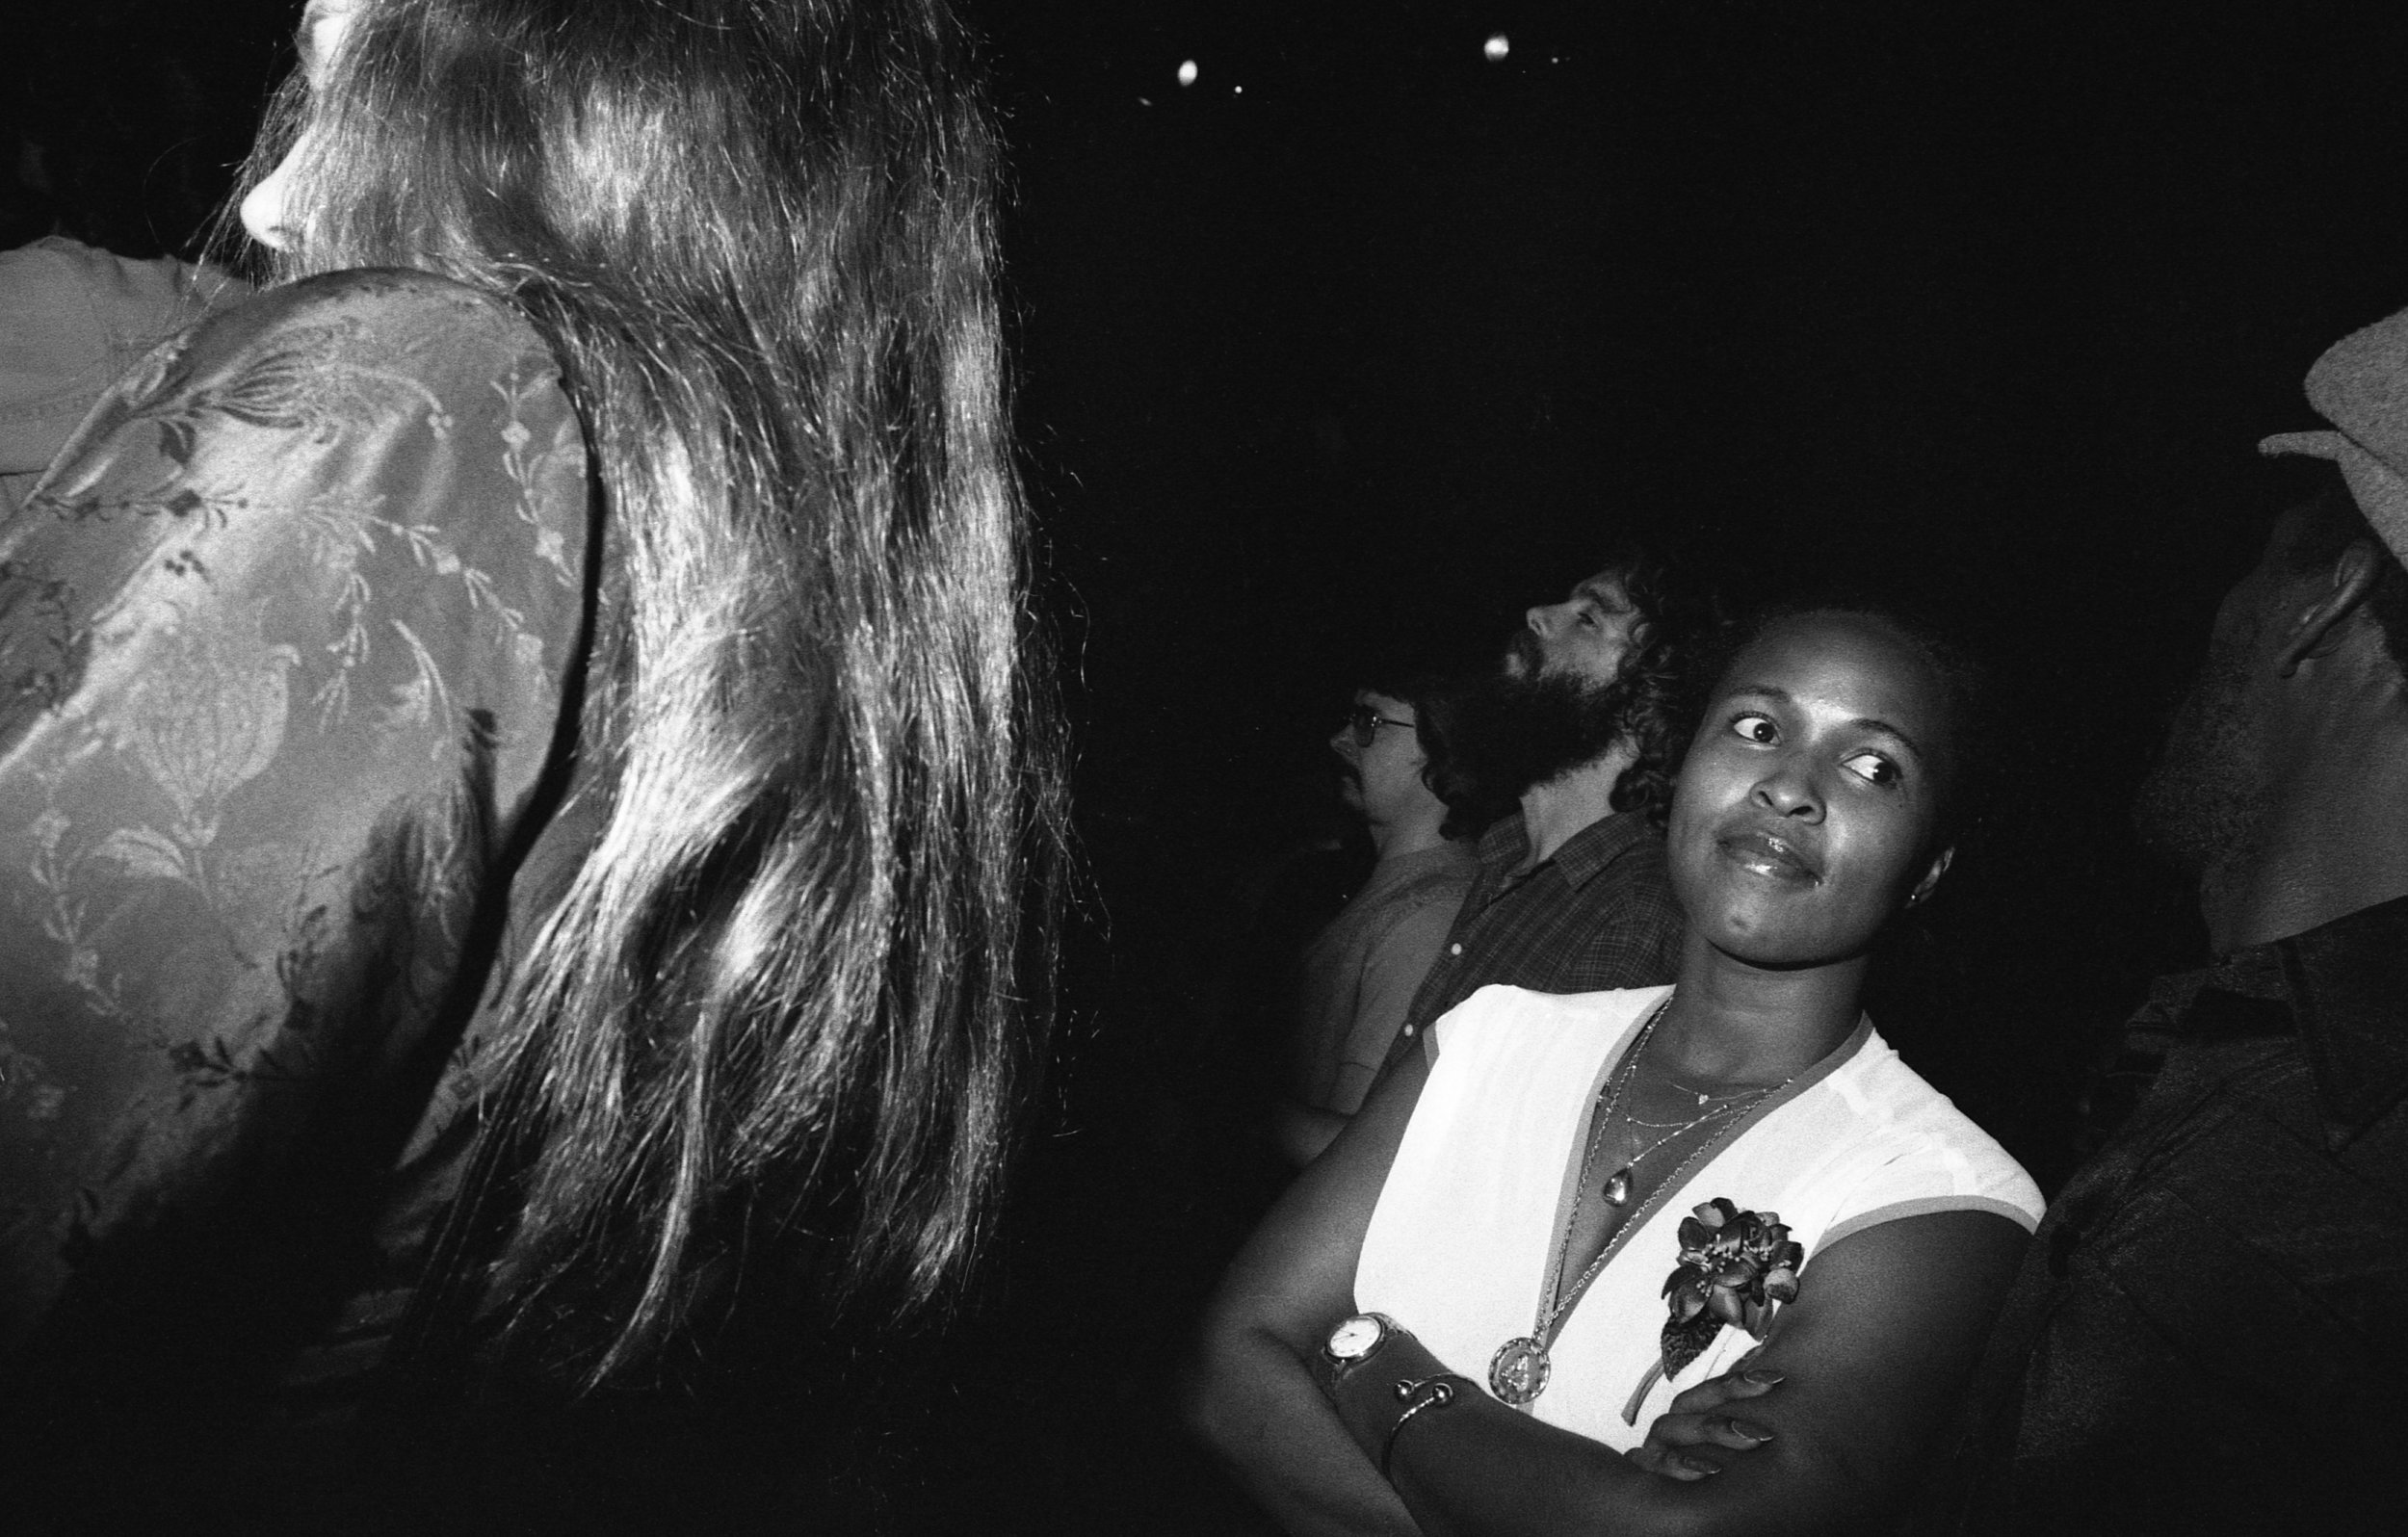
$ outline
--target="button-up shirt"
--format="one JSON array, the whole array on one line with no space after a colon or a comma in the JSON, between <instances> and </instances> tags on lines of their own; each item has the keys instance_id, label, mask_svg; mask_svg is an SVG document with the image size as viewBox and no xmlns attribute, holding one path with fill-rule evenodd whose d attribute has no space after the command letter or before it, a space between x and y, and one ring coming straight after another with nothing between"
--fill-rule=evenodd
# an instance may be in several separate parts
<instances>
[{"instance_id":1,"label":"button-up shirt","mask_svg":"<svg viewBox=\"0 0 2408 1537\"><path fill-rule=\"evenodd\" d=\"M1479 870L1476 853L1466 842L1453 841L1380 861L1348 906L1307 947L1298 973L1297 1069L1293 1092L1301 1105L1349 1117L1357 1111L1397 1035L1419 985L1444 945L1455 915Z\"/></svg>"},{"instance_id":2,"label":"button-up shirt","mask_svg":"<svg viewBox=\"0 0 2408 1537\"><path fill-rule=\"evenodd\" d=\"M1669 890L1662 834L1639 814L1618 812L1584 828L1544 860L1533 861L1523 816L1505 817L1481 838L1478 850L1480 868L1439 955L1414 996L1398 1049L1479 987L1499 982L1555 994L1654 985L1676 977L1685 923Z\"/></svg>"},{"instance_id":3,"label":"button-up shirt","mask_svg":"<svg viewBox=\"0 0 2408 1537\"><path fill-rule=\"evenodd\" d=\"M2274 1531L2327 1517L2361 1518L2342 1530L2378 1529L2398 1517L2397 1472L2389 1461L2404 1428L2400 1383L2408 1359L2408 898L2223 959L2208 972L2160 983L2130 1032L2127 1064L2161 1054L2155 1081L2131 1116L2068 1184L2038 1231L1986 1354L1968 1410L1918 1515L1917 1530L1959 1533Z\"/></svg>"}]
</instances>

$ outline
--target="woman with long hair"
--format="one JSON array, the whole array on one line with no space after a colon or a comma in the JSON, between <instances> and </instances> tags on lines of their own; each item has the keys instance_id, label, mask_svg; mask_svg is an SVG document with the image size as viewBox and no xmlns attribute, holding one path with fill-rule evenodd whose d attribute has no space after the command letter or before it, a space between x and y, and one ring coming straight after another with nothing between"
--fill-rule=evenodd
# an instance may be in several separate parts
<instances>
[{"instance_id":1,"label":"woman with long hair","mask_svg":"<svg viewBox=\"0 0 2408 1537\"><path fill-rule=\"evenodd\" d=\"M240 202L274 284L155 352L105 397L0 539L0 829L6 1231L6 1342L23 1373L103 1418L272 1396L296 1369L427 1388L502 1372L562 1394L681 1379L763 1316L923 1316L955 1290L987 1228L1011 1126L1043 1052L1052 873L1062 827L1054 725L1032 641L1023 512L1011 469L994 278L995 138L945 0L312 0Z\"/></svg>"},{"instance_id":2,"label":"woman with long hair","mask_svg":"<svg viewBox=\"0 0 2408 1537\"><path fill-rule=\"evenodd\" d=\"M2000 1148L1897 1058L1858 1003L1874 942L1898 914L1927 899L1950 864L1973 762L1966 672L1922 634L1877 613L1823 609L1771 619L1724 670L1678 774L1666 837L1672 882L1688 925L1676 986L1563 996L1487 988L1446 1016L1266 1217L1211 1306L1190 1401L1193 1420L1266 1507L1293 1532L1554 1533L1871 1529L1903 1484L1933 1418L1969 1371L2041 1206L2036 1187Z\"/></svg>"}]
</instances>

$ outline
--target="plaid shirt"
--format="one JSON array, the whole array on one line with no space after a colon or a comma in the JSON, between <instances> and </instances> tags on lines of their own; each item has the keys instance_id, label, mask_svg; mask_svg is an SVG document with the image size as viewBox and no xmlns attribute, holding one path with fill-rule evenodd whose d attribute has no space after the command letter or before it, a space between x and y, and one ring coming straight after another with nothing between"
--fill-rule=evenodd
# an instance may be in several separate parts
<instances>
[{"instance_id":1,"label":"plaid shirt","mask_svg":"<svg viewBox=\"0 0 2408 1537\"><path fill-rule=\"evenodd\" d=\"M1685 922L1670 894L1662 835L1639 815L1618 812L1584 828L1546 860L1532 864L1523 817L1509 816L1489 829L1477 847L1481 869L1455 919L1444 949L1417 990L1399 1039L1400 1052L1433 1021L1485 984L1504 983L1554 994L1662 984L1676 979Z\"/></svg>"},{"instance_id":2,"label":"plaid shirt","mask_svg":"<svg viewBox=\"0 0 2408 1537\"><path fill-rule=\"evenodd\" d=\"M2400 1364L2408 1359L2408 897L2361 910L2299 935L2234 952L2205 974L2162 982L2127 1032L2127 1069L2162 1059L2137 1107L2058 1195L2029 1245L1952 1437L1944 1441L1910 1530L1951 1534L2374 1531L2399 1517L2400 1475L2388 1456L2332 1455L2332 1426L2369 1446L2397 1441Z\"/></svg>"}]
</instances>

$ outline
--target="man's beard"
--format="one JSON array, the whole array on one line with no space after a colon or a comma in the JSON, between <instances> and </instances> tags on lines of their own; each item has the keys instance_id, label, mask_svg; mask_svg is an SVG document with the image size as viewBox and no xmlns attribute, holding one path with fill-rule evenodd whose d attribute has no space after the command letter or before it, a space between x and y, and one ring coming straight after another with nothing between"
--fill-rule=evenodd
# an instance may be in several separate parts
<instances>
[{"instance_id":1,"label":"man's beard","mask_svg":"<svg viewBox=\"0 0 2408 1537\"><path fill-rule=\"evenodd\" d=\"M2187 874L2197 878L2253 846L2270 796L2252 766L2257 754L2246 724L2249 717L2243 692L2246 674L2238 660L2211 657L2176 713L2159 761L2139 789L2133 808L2133 827L2143 845Z\"/></svg>"},{"instance_id":2,"label":"man's beard","mask_svg":"<svg viewBox=\"0 0 2408 1537\"><path fill-rule=\"evenodd\" d=\"M1624 737L1635 690L1621 679L1603 685L1574 675L1541 672L1533 638L1525 632L1516 634L1510 647L1517 665L1500 673L1483 695L1471 702L1462 741L1479 780L1513 797L1603 758Z\"/></svg>"}]
</instances>

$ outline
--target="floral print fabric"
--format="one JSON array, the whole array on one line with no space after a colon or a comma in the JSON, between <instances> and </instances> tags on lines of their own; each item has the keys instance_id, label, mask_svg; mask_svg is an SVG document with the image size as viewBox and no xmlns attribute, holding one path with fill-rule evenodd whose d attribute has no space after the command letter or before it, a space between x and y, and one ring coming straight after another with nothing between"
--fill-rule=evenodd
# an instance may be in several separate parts
<instances>
[{"instance_id":1,"label":"floral print fabric","mask_svg":"<svg viewBox=\"0 0 2408 1537\"><path fill-rule=\"evenodd\" d=\"M484 991L511 867L563 766L563 698L585 644L589 488L581 434L549 352L524 321L496 300L425 274L347 272L263 294L157 349L109 390L0 537L0 1349L19 1345L109 1278L233 1256L248 1233L298 1222L348 1179L388 1168Z\"/></svg>"}]
</instances>

